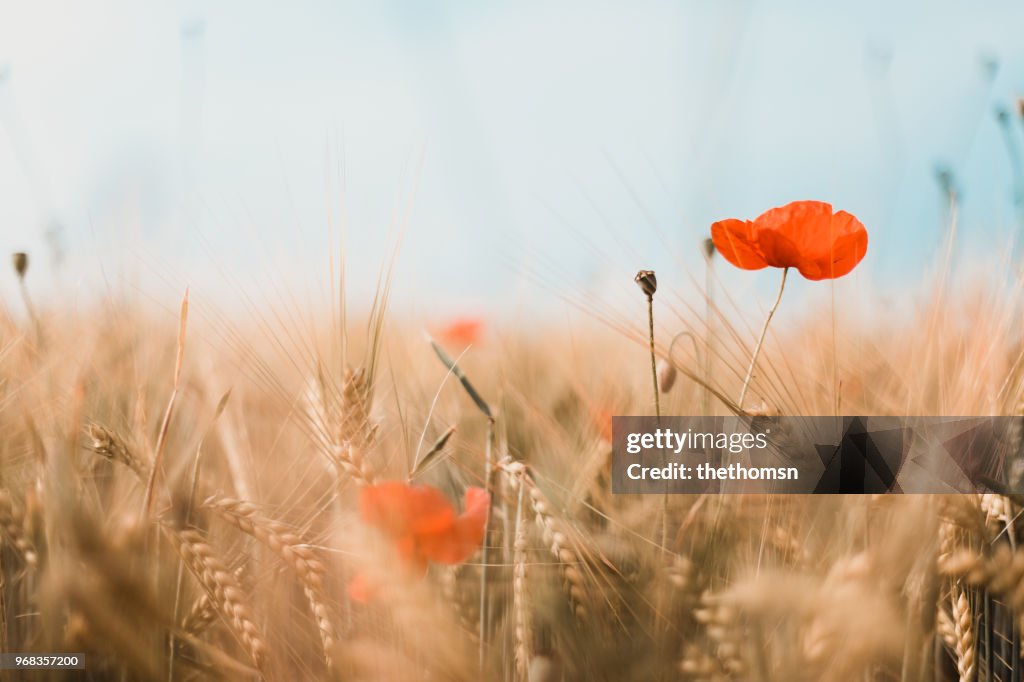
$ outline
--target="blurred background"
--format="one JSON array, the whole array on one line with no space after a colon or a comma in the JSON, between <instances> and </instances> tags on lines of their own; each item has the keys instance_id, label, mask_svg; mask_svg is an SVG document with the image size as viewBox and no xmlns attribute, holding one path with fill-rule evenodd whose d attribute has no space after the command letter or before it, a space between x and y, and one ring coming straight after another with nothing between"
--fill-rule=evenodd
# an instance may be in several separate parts
<instances>
[{"instance_id":1,"label":"blurred background","mask_svg":"<svg viewBox=\"0 0 1024 682\"><path fill-rule=\"evenodd\" d=\"M868 256L851 281L892 293L921 280L944 233L951 192L960 200L959 246L983 259L1004 257L1024 220L1024 124L1017 98L1024 94L1024 4L1015 0L826 3L689 0L470 2L183 2L2 0L0 14L0 250L30 250L33 291L81 300L123 289L173 301L185 284L229 306L275 281L300 296L327 287L328 253L345 232L347 272L355 296L368 295L400 240L394 292L397 307L429 314L489 314L549 306L551 288L536 287L538 276L600 296L606 288L632 287L632 273L645 266L684 289L704 277L699 245L713 219L754 216L772 206L807 197L828 201L859 216L871 233ZM722 272L729 286L770 296L778 273ZM5 267L0 295L13 297L15 278Z\"/></svg>"}]
</instances>

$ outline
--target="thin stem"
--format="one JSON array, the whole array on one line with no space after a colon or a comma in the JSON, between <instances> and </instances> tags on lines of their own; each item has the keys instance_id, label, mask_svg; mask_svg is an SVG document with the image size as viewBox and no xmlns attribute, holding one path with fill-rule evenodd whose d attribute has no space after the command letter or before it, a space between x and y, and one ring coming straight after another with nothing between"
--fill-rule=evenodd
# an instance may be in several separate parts
<instances>
[{"instance_id":1,"label":"thin stem","mask_svg":"<svg viewBox=\"0 0 1024 682\"><path fill-rule=\"evenodd\" d=\"M480 597L479 610L480 614L479 631L479 666L482 671L485 665L486 646L488 639L488 595L487 591L488 581L488 550L492 523L493 503L488 508L488 512L485 520L481 553L480 588ZM484 482L485 488L489 493L492 489L493 467L493 453L495 421L489 414L485 445L485 463Z\"/></svg>"},{"instance_id":2,"label":"thin stem","mask_svg":"<svg viewBox=\"0 0 1024 682\"><path fill-rule=\"evenodd\" d=\"M661 415L659 390L656 364L653 308L653 295L647 295L648 307L649 335L649 344L652 378L652 383L655 402L656 417L659 428ZM668 525L668 493L664 493L662 500L662 525L661 544L663 556L667 551ZM668 361L671 362L671 356Z\"/></svg>"},{"instance_id":3,"label":"thin stem","mask_svg":"<svg viewBox=\"0 0 1024 682\"><path fill-rule=\"evenodd\" d=\"M701 416L707 416L710 411L710 393L708 389L710 382L712 358L711 354L713 331L713 301L712 260L709 255L706 259L705 284L705 338L703 364L703 376L705 384L702 388L701 401Z\"/></svg>"},{"instance_id":4,"label":"thin stem","mask_svg":"<svg viewBox=\"0 0 1024 682\"><path fill-rule=\"evenodd\" d=\"M43 336L41 323L30 297L23 277L19 277L19 283L21 296L28 315L31 321L35 335L36 346L40 348L43 344Z\"/></svg>"},{"instance_id":5,"label":"thin stem","mask_svg":"<svg viewBox=\"0 0 1024 682\"><path fill-rule=\"evenodd\" d=\"M653 296L649 295L647 298L648 304L649 338L649 345L653 387L655 401L656 415L660 423L661 412L660 407L660 401L657 374L655 350L655 346L653 308Z\"/></svg>"},{"instance_id":6,"label":"thin stem","mask_svg":"<svg viewBox=\"0 0 1024 682\"><path fill-rule=\"evenodd\" d=\"M187 287L180 307L179 327L177 341L177 348L172 391L164 415L156 445L154 458L149 478L145 490L143 505L143 517L148 518L150 512L158 478L162 469L162 461L167 441L168 432L174 410L176 399L179 392L185 345L189 303L189 291Z\"/></svg>"},{"instance_id":7,"label":"thin stem","mask_svg":"<svg viewBox=\"0 0 1024 682\"><path fill-rule=\"evenodd\" d=\"M742 410L744 401L749 384L769 326L771 320L779 305L784 289L789 267L783 269L783 272L777 297L769 311L753 353L742 387L737 403L738 409Z\"/></svg>"}]
</instances>

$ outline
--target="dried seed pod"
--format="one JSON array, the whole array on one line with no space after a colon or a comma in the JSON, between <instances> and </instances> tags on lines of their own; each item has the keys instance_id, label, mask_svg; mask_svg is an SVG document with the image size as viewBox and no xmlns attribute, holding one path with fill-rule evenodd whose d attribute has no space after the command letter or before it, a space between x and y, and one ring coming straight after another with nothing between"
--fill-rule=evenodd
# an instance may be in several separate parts
<instances>
[{"instance_id":1,"label":"dried seed pod","mask_svg":"<svg viewBox=\"0 0 1024 682\"><path fill-rule=\"evenodd\" d=\"M713 257L716 252L716 248L714 242L711 238L705 238L702 243L702 246L705 257L709 259Z\"/></svg>"},{"instance_id":2,"label":"dried seed pod","mask_svg":"<svg viewBox=\"0 0 1024 682\"><path fill-rule=\"evenodd\" d=\"M12 254L12 263L16 273L20 279L24 279L28 266L29 262L27 253L23 252L16 252Z\"/></svg>"},{"instance_id":3,"label":"dried seed pod","mask_svg":"<svg viewBox=\"0 0 1024 682\"><path fill-rule=\"evenodd\" d=\"M650 270L639 270L635 277L635 281L648 298L652 298L657 289L657 280L654 271Z\"/></svg>"}]
</instances>

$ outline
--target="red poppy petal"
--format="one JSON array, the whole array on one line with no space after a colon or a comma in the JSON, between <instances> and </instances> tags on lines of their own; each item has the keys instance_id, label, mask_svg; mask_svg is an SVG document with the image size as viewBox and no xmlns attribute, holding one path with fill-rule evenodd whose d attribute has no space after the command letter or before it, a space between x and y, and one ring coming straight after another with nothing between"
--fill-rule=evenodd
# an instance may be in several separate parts
<instances>
[{"instance_id":1,"label":"red poppy petal","mask_svg":"<svg viewBox=\"0 0 1024 682\"><path fill-rule=\"evenodd\" d=\"M470 487L465 490L464 511L458 518L456 522L464 528L468 528L474 533L478 532L479 537L476 541L477 545L482 540L483 532L488 516L490 505L490 496L485 489L477 487Z\"/></svg>"},{"instance_id":2,"label":"red poppy petal","mask_svg":"<svg viewBox=\"0 0 1024 682\"><path fill-rule=\"evenodd\" d=\"M613 415L611 411L600 407L591 407L589 411L592 419L597 429L599 435L604 441L612 441L613 430L612 419Z\"/></svg>"},{"instance_id":3,"label":"red poppy petal","mask_svg":"<svg viewBox=\"0 0 1024 682\"><path fill-rule=\"evenodd\" d=\"M412 532L416 534L443 531L451 527L455 519L455 511L450 501L437 489L430 486L410 486L412 491L411 503L413 518L411 522Z\"/></svg>"},{"instance_id":4,"label":"red poppy petal","mask_svg":"<svg viewBox=\"0 0 1024 682\"><path fill-rule=\"evenodd\" d=\"M396 537L402 536L407 533L409 516L406 490L404 485L394 480L362 488L360 495L360 513L364 522L377 528L389 536Z\"/></svg>"},{"instance_id":5,"label":"red poppy petal","mask_svg":"<svg viewBox=\"0 0 1024 682\"><path fill-rule=\"evenodd\" d=\"M768 264L759 248L752 229L752 223L733 219L714 222L711 227L712 239L717 251L729 262L740 269L755 270L765 268Z\"/></svg>"},{"instance_id":6,"label":"red poppy petal","mask_svg":"<svg viewBox=\"0 0 1024 682\"><path fill-rule=\"evenodd\" d=\"M477 551L483 541L490 503L490 497L484 489L475 487L466 489L465 500L465 511L457 517L450 531L432 534L420 538L420 550L425 557L435 562L447 564L457 564L466 561Z\"/></svg>"},{"instance_id":7,"label":"red poppy petal","mask_svg":"<svg viewBox=\"0 0 1024 682\"><path fill-rule=\"evenodd\" d=\"M350 598L354 601L361 603L366 603L373 599L378 591L376 586L372 585L365 573L361 572L356 574L347 587L347 591Z\"/></svg>"},{"instance_id":8,"label":"red poppy petal","mask_svg":"<svg viewBox=\"0 0 1024 682\"><path fill-rule=\"evenodd\" d=\"M484 328L484 324L482 320L474 318L461 318L453 321L439 331L439 335L443 341L453 346L466 347L477 343L482 337Z\"/></svg>"},{"instance_id":9,"label":"red poppy petal","mask_svg":"<svg viewBox=\"0 0 1024 682\"><path fill-rule=\"evenodd\" d=\"M375 527L394 539L400 539L419 532L428 532L450 527L456 515L450 503L437 489L427 486L413 486L397 481L387 481L376 485L363 487L361 494L361 516L366 523Z\"/></svg>"},{"instance_id":10,"label":"red poppy petal","mask_svg":"<svg viewBox=\"0 0 1024 682\"><path fill-rule=\"evenodd\" d=\"M798 266L802 262L803 258L801 251L789 236L780 231L770 230L764 230L758 233L758 244L768 265L781 268Z\"/></svg>"},{"instance_id":11,"label":"red poppy petal","mask_svg":"<svg viewBox=\"0 0 1024 682\"><path fill-rule=\"evenodd\" d=\"M832 279L848 274L866 254L867 234L863 225L852 215L843 211L833 214L831 204L815 201L797 201L765 212L754 221L758 243L769 264L778 267L797 267L805 278L813 280Z\"/></svg>"},{"instance_id":12,"label":"red poppy petal","mask_svg":"<svg viewBox=\"0 0 1024 682\"><path fill-rule=\"evenodd\" d=\"M868 240L867 233L862 224L851 215L840 212L836 218L851 225L848 232L845 228L845 233L835 239L828 251L812 259L807 259L800 264L799 269L802 275L808 279L815 280L834 279L848 274L864 257L866 253Z\"/></svg>"},{"instance_id":13,"label":"red poppy petal","mask_svg":"<svg viewBox=\"0 0 1024 682\"><path fill-rule=\"evenodd\" d=\"M833 216L831 204L817 201L797 201L767 211L754 220L756 234L770 264L780 267L794 267L803 259L814 258L829 251L829 247L833 239L831 229ZM779 263L775 263L764 244L773 237L784 237L793 247L795 251L777 254Z\"/></svg>"},{"instance_id":14,"label":"red poppy petal","mask_svg":"<svg viewBox=\"0 0 1024 682\"><path fill-rule=\"evenodd\" d=\"M753 221L755 227L758 231L766 229L784 231L792 238L796 237L798 232L807 226L811 226L817 221L826 221L832 218L833 212L832 206L828 203L817 201L794 201L780 207L776 207L764 212Z\"/></svg>"}]
</instances>

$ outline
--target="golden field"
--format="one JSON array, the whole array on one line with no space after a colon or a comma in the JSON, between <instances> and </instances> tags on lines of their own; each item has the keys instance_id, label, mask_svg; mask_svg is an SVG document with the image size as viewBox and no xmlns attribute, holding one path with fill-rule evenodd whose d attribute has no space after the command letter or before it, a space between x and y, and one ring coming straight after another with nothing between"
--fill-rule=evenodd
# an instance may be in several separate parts
<instances>
[{"instance_id":1,"label":"golden field","mask_svg":"<svg viewBox=\"0 0 1024 682\"><path fill-rule=\"evenodd\" d=\"M1020 499L996 494L949 496L612 496L609 487L609 415L651 413L653 403L645 305L639 290L633 316L600 310L577 331L496 323L454 335L431 329L466 381L447 369L418 326L388 313L385 287L377 302L349 301L354 312L262 309L229 316L191 291L178 312L161 311L126 297L75 310L48 303L27 314L20 300L4 301L0 324L0 651L86 653L84 679L582 680L1020 680L1019 625L1024 614L1024 553L1017 553ZM795 311L781 304L754 373L746 408L777 414L1011 415L1021 411L1020 285L957 275L940 263L925 296L908 303L906 315L851 320L839 292L832 309ZM764 309L721 293L689 311L664 288L653 298L663 414L729 413L742 383ZM463 563L431 563L424 575L403 569L393 547L360 515L360 490L385 479L435 486L458 508L467 487L484 487L492 496L484 546ZM353 599L350 586L358 574L373 577L370 598ZM676 320L701 320L675 345ZM65 679L61 673L39 671L8 679ZM666 387L670 347L678 378Z\"/></svg>"}]
</instances>

